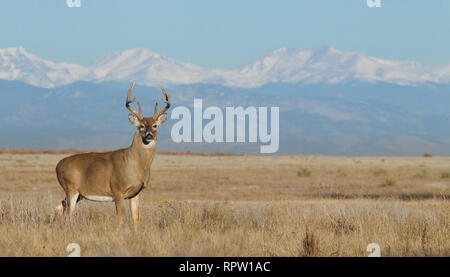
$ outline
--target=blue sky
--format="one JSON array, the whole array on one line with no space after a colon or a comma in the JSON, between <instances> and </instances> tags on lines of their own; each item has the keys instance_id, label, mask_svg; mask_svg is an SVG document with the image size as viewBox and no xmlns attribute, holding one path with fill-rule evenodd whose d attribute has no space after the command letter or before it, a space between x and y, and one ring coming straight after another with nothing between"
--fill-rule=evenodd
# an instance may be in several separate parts
<instances>
[{"instance_id":1,"label":"blue sky","mask_svg":"<svg viewBox=\"0 0 450 277\"><path fill-rule=\"evenodd\" d=\"M253 0L177 0L154 1L134 0L129 1L109 0L81 0L81 8L68 8L65 0L13 0L0 2L0 48L22 46L35 55L49 60L88 64L109 53L136 47L144 47L180 61L193 63L210 68L230 68L242 65L259 58L280 47L316 49L322 46L332 46L344 51L361 52L371 56L389 59L418 61L427 64L450 64L450 0L382 0L381 8L368 8L365 0L281 0L277 1Z\"/></svg>"}]
</instances>

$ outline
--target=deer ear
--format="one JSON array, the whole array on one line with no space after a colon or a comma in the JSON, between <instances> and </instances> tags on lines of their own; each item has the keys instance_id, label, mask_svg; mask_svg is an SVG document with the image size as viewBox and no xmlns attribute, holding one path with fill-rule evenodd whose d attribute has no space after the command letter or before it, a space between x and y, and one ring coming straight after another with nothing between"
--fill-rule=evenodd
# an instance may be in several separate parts
<instances>
[{"instance_id":1,"label":"deer ear","mask_svg":"<svg viewBox=\"0 0 450 277\"><path fill-rule=\"evenodd\" d=\"M130 115L128 117L131 124L137 127L139 127L140 123L140 122L136 115L132 114L128 114Z\"/></svg>"},{"instance_id":2,"label":"deer ear","mask_svg":"<svg viewBox=\"0 0 450 277\"><path fill-rule=\"evenodd\" d=\"M167 117L167 115L168 114L165 113L161 114L158 118L156 122L158 126L162 124L166 121Z\"/></svg>"}]
</instances>

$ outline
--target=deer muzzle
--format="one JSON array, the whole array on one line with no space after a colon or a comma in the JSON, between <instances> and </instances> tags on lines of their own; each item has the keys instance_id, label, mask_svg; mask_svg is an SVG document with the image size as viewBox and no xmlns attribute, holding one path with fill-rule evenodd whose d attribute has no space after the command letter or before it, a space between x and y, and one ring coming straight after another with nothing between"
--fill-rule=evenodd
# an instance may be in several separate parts
<instances>
[{"instance_id":1,"label":"deer muzzle","mask_svg":"<svg viewBox=\"0 0 450 277\"><path fill-rule=\"evenodd\" d=\"M147 132L145 136L143 138L143 142L146 146L147 145L152 141L154 140L154 136L151 132Z\"/></svg>"}]
</instances>

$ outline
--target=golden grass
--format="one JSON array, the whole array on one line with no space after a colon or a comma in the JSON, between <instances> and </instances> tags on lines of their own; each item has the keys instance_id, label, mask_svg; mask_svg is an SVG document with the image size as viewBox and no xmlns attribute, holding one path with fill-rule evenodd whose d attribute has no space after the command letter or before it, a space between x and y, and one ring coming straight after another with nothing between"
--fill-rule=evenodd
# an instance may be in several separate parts
<instances>
[{"instance_id":1,"label":"golden grass","mask_svg":"<svg viewBox=\"0 0 450 277\"><path fill-rule=\"evenodd\" d=\"M34 150L30 149L0 149L0 154L74 154L90 152L99 152L112 151L108 149L96 149L91 151L78 149L65 149L61 150L51 149L38 149ZM158 153L164 155L185 155L208 156L238 156L242 154L225 153L221 152L211 153L199 153L187 151L183 152L159 151Z\"/></svg>"},{"instance_id":2,"label":"golden grass","mask_svg":"<svg viewBox=\"0 0 450 277\"><path fill-rule=\"evenodd\" d=\"M90 151L74 149L59 150L51 149L43 150L39 149L35 150L27 149L0 149L0 154L68 154L83 153L88 152Z\"/></svg>"},{"instance_id":3,"label":"golden grass","mask_svg":"<svg viewBox=\"0 0 450 277\"><path fill-rule=\"evenodd\" d=\"M276 157L233 155L157 155L152 168L152 186L144 190L141 208L141 225L136 233L130 223L120 228L116 223L114 204L81 201L71 222L54 220L53 208L65 197L55 178L54 166L66 154L17 154L5 153L0 155L0 256L67 256L66 245L74 241L81 246L82 256L367 256L366 246L373 242L380 244L382 256L450 256L450 229L449 206L450 183L442 179L442 173L450 170L450 158L369 158L302 156L282 156ZM386 179L395 176L395 184L387 185ZM311 174L298 174L305 167Z\"/></svg>"}]
</instances>

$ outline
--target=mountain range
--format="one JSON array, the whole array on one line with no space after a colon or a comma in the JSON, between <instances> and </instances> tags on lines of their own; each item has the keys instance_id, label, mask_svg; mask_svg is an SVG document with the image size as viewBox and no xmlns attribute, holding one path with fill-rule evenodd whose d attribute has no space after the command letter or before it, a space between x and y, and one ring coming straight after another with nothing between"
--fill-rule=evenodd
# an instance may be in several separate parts
<instances>
[{"instance_id":1,"label":"mountain range","mask_svg":"<svg viewBox=\"0 0 450 277\"><path fill-rule=\"evenodd\" d=\"M19 47L0 50L0 115L0 148L63 149L69 148L96 149L125 147L129 145L135 128L129 124L124 100L131 81L137 81L134 93L141 102L145 117L152 114L155 100L160 99L161 91L156 85L161 83L171 95L173 107L181 105L192 108L194 98L202 98L204 108L215 105L223 109L228 106L280 106L280 146L278 154L367 155L421 155L426 152L441 156L450 155L450 65L428 66L414 62L390 61L366 56L359 53L345 53L330 47L324 47L314 51L281 48L250 64L230 70L204 68L196 65L176 61L146 49L132 49L108 55L88 66L47 61L39 58ZM246 143L174 143L170 138L171 128L176 121L169 117L168 122L161 127L158 149L168 151L259 153L259 145Z\"/></svg>"},{"instance_id":2,"label":"mountain range","mask_svg":"<svg viewBox=\"0 0 450 277\"><path fill-rule=\"evenodd\" d=\"M65 85L79 81L83 81L100 83L108 81L127 82L134 80L143 85L154 86L161 83L167 85L186 85L198 83L216 84L231 87L255 88L272 83L297 83L314 84L323 82L331 84L336 84L351 80L355 80L363 82L384 82L401 85L415 85L427 83L450 83L450 64L439 66L428 66L415 62L393 61L370 57L360 53L345 53L331 47L323 47L315 51L311 50L300 50L284 48L277 49L266 56L242 67L228 70L218 69L209 69L189 63L178 62L147 49L135 48L116 53L110 54L87 66L65 63L57 63L39 58L28 52L22 47L0 49L0 79L14 81L19 81L39 87L50 88Z\"/></svg>"}]
</instances>

